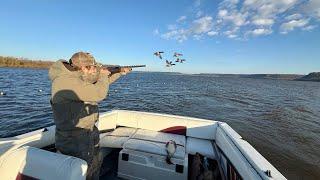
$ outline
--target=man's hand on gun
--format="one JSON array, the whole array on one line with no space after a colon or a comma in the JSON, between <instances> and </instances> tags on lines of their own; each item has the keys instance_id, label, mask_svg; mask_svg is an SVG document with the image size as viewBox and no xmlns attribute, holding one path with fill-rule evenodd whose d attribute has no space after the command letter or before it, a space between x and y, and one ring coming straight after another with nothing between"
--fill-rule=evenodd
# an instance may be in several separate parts
<instances>
[{"instance_id":1,"label":"man's hand on gun","mask_svg":"<svg viewBox=\"0 0 320 180\"><path fill-rule=\"evenodd\" d=\"M127 66L111 65L108 66L108 65L99 64L98 66L100 73L104 73L108 75L109 76L113 75L111 74L120 73L121 75L125 75L133 70L131 69L133 68L146 67L146 65L139 65Z\"/></svg>"},{"instance_id":2,"label":"man's hand on gun","mask_svg":"<svg viewBox=\"0 0 320 180\"><path fill-rule=\"evenodd\" d=\"M112 73L106 68L101 68L100 71L101 74L104 74L108 76Z\"/></svg>"},{"instance_id":3,"label":"man's hand on gun","mask_svg":"<svg viewBox=\"0 0 320 180\"><path fill-rule=\"evenodd\" d=\"M133 68L129 68L125 67L127 68L121 68L121 72L120 70L121 75L125 75L133 70L131 69Z\"/></svg>"},{"instance_id":4,"label":"man's hand on gun","mask_svg":"<svg viewBox=\"0 0 320 180\"><path fill-rule=\"evenodd\" d=\"M120 73L122 74L120 75L125 75L133 70L131 69L133 68L124 67L126 68L121 68ZM107 68L101 68L100 71L100 73L105 74L109 76L111 73Z\"/></svg>"}]
</instances>

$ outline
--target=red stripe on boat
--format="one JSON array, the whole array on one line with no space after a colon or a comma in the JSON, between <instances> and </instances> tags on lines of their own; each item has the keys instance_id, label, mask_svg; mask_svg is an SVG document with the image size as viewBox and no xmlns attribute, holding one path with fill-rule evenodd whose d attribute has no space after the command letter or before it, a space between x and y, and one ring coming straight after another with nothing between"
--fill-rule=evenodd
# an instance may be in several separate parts
<instances>
[{"instance_id":1,"label":"red stripe on boat","mask_svg":"<svg viewBox=\"0 0 320 180\"><path fill-rule=\"evenodd\" d=\"M16 178L16 180L39 180L39 179L26 175L23 174L19 172Z\"/></svg>"},{"instance_id":2,"label":"red stripe on boat","mask_svg":"<svg viewBox=\"0 0 320 180\"><path fill-rule=\"evenodd\" d=\"M182 135L186 135L186 129L188 129L184 126L172 126L174 127L170 127L165 129L160 130L160 132L175 134Z\"/></svg>"}]
</instances>

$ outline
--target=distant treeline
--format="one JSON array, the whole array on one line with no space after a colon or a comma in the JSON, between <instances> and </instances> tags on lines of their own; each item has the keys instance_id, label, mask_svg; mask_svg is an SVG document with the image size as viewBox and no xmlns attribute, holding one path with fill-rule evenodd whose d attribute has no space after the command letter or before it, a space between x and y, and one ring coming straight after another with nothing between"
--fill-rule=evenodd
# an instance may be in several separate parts
<instances>
[{"instance_id":1,"label":"distant treeline","mask_svg":"<svg viewBox=\"0 0 320 180\"><path fill-rule=\"evenodd\" d=\"M1 56L0 56L0 67L9 67L26 68L40 68L45 69L50 67L54 62L52 61L34 60L30 60L26 58L7 57Z\"/></svg>"},{"instance_id":2,"label":"distant treeline","mask_svg":"<svg viewBox=\"0 0 320 180\"><path fill-rule=\"evenodd\" d=\"M306 81L319 81L320 83L320 72L312 72L307 75L289 74L213 74L207 73L195 74L193 75L202 76L215 77L234 78L244 78L263 79L287 80Z\"/></svg>"},{"instance_id":3,"label":"distant treeline","mask_svg":"<svg viewBox=\"0 0 320 180\"><path fill-rule=\"evenodd\" d=\"M291 74L200 74L198 75L207 76L218 77L235 78L245 78L262 79L275 79L290 80L294 80L303 77L303 75Z\"/></svg>"},{"instance_id":4,"label":"distant treeline","mask_svg":"<svg viewBox=\"0 0 320 180\"><path fill-rule=\"evenodd\" d=\"M307 74L309 75L304 76L301 78L300 78L296 80L303 81L316 81L320 82L320 72L313 72L311 73Z\"/></svg>"}]
</instances>

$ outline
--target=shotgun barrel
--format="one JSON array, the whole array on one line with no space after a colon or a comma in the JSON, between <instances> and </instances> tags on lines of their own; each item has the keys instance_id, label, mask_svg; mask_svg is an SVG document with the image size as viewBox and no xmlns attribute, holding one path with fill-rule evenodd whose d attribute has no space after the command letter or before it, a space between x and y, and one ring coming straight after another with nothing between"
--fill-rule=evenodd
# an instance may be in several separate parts
<instances>
[{"instance_id":1,"label":"shotgun barrel","mask_svg":"<svg viewBox=\"0 0 320 180\"><path fill-rule=\"evenodd\" d=\"M117 73L121 72L123 68L133 68L146 67L146 65L134 65L128 66L112 65L100 65L100 68L106 68L107 70L111 72L111 74Z\"/></svg>"}]
</instances>

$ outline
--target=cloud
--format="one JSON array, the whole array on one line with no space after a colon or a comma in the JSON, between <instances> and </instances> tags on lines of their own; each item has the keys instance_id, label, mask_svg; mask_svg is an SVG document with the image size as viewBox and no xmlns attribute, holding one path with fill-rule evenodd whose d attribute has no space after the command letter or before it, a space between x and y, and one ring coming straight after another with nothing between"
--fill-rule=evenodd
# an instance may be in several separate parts
<instances>
[{"instance_id":1,"label":"cloud","mask_svg":"<svg viewBox=\"0 0 320 180\"><path fill-rule=\"evenodd\" d=\"M296 28L302 27L302 28L306 26L309 22L309 19L301 19L297 20L292 20L288 22L281 24L280 29L280 33L285 34L286 34L290 31L292 31Z\"/></svg>"},{"instance_id":2,"label":"cloud","mask_svg":"<svg viewBox=\"0 0 320 180\"><path fill-rule=\"evenodd\" d=\"M204 9L206 1L202 0L195 0L193 5L194 11L186 15L178 17L175 24L167 26L167 32L159 35L165 39L172 39L181 42L191 38L196 40L203 39L207 37L214 38L220 36L237 40L253 38L272 34L277 32L282 34L286 34L294 30L310 31L319 27L314 24L320 22L320 0L238 0L222 0L218 5L216 11L209 11L207 7Z\"/></svg>"},{"instance_id":3,"label":"cloud","mask_svg":"<svg viewBox=\"0 0 320 180\"><path fill-rule=\"evenodd\" d=\"M297 28L300 28L305 31L310 31L318 26L313 25L309 25L310 19L311 18L305 18L302 14L296 13L291 15L290 15L284 18L287 21L280 25L280 33L285 34L286 34L291 31L292 31Z\"/></svg>"},{"instance_id":4,"label":"cloud","mask_svg":"<svg viewBox=\"0 0 320 180\"><path fill-rule=\"evenodd\" d=\"M178 29L180 30L173 30L163 34L160 36L164 39L168 39L166 40L173 39L179 41L177 42L182 42L188 39L188 34L187 30L183 29Z\"/></svg>"},{"instance_id":5,"label":"cloud","mask_svg":"<svg viewBox=\"0 0 320 180\"><path fill-rule=\"evenodd\" d=\"M227 37L231 39L233 39L239 36L234 34L229 34Z\"/></svg>"},{"instance_id":6,"label":"cloud","mask_svg":"<svg viewBox=\"0 0 320 180\"><path fill-rule=\"evenodd\" d=\"M316 28L318 26L314 25L308 25L310 26L303 27L302 30L306 31L310 31Z\"/></svg>"},{"instance_id":7,"label":"cloud","mask_svg":"<svg viewBox=\"0 0 320 180\"><path fill-rule=\"evenodd\" d=\"M246 23L246 19L248 15L247 13L241 13L235 10L229 11L225 9L223 9L218 12L218 17L223 21L226 23L232 22L231 23L235 26L241 26L245 24Z\"/></svg>"},{"instance_id":8,"label":"cloud","mask_svg":"<svg viewBox=\"0 0 320 180\"><path fill-rule=\"evenodd\" d=\"M223 18L227 16L228 12L226 9L221 9L223 10L219 10L218 15L220 18Z\"/></svg>"},{"instance_id":9,"label":"cloud","mask_svg":"<svg viewBox=\"0 0 320 180\"><path fill-rule=\"evenodd\" d=\"M254 12L256 16L261 17L274 17L290 9L296 5L300 0L244 0L243 6L243 10L248 11Z\"/></svg>"},{"instance_id":10,"label":"cloud","mask_svg":"<svg viewBox=\"0 0 320 180\"><path fill-rule=\"evenodd\" d=\"M173 39L179 41L177 42L182 42L188 39L189 36L191 36L195 39L197 40L201 39L203 35L213 36L214 35L214 31L211 31L213 27L213 18L210 16L204 16L193 21L191 26L188 28L180 28L180 29L175 25L168 25L167 30L168 28L168 32L165 33L160 36L164 39Z\"/></svg>"},{"instance_id":11,"label":"cloud","mask_svg":"<svg viewBox=\"0 0 320 180\"><path fill-rule=\"evenodd\" d=\"M219 29L224 32L223 34L228 37L234 38L234 35L238 35L240 39L249 37L247 35L255 36L268 35L273 33L275 28L279 28L281 33L285 34L295 29L307 30L311 30L315 28L312 24L310 25L311 20L307 18L309 14L302 10L303 5L309 12L313 12L312 15L320 18L320 0L309 0L305 6L305 0L245 0L241 1L235 0L224 0L218 5L217 19L215 23L219 25Z\"/></svg>"},{"instance_id":12,"label":"cloud","mask_svg":"<svg viewBox=\"0 0 320 180\"><path fill-rule=\"evenodd\" d=\"M248 32L248 34L250 34L254 36L268 35L272 33L273 31L269 29L259 28L258 29L254 29L254 30Z\"/></svg>"},{"instance_id":13,"label":"cloud","mask_svg":"<svg viewBox=\"0 0 320 180\"><path fill-rule=\"evenodd\" d=\"M193 25L190 30L193 32L191 33L200 34L205 33L210 31L211 30L213 25L212 18L211 16L207 16L203 17L193 21Z\"/></svg>"},{"instance_id":14,"label":"cloud","mask_svg":"<svg viewBox=\"0 0 320 180\"><path fill-rule=\"evenodd\" d=\"M318 0L309 0L303 7L304 12L309 15L319 20L320 20L320 1Z\"/></svg>"},{"instance_id":15,"label":"cloud","mask_svg":"<svg viewBox=\"0 0 320 180\"><path fill-rule=\"evenodd\" d=\"M290 15L284 18L287 20L291 20L300 19L302 18L302 15L297 13L295 14Z\"/></svg>"},{"instance_id":16,"label":"cloud","mask_svg":"<svg viewBox=\"0 0 320 180\"><path fill-rule=\"evenodd\" d=\"M218 34L218 32L214 31L210 31L206 34L209 36L214 36Z\"/></svg>"},{"instance_id":17,"label":"cloud","mask_svg":"<svg viewBox=\"0 0 320 180\"><path fill-rule=\"evenodd\" d=\"M253 24L258 25L265 26L269 26L274 24L274 20L272 19L262 18L258 18L260 19L254 19L252 22Z\"/></svg>"},{"instance_id":18,"label":"cloud","mask_svg":"<svg viewBox=\"0 0 320 180\"><path fill-rule=\"evenodd\" d=\"M184 21L188 18L186 16L181 16L175 21L179 23L185 22Z\"/></svg>"}]
</instances>

